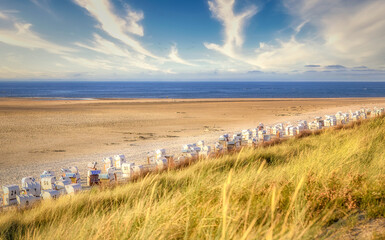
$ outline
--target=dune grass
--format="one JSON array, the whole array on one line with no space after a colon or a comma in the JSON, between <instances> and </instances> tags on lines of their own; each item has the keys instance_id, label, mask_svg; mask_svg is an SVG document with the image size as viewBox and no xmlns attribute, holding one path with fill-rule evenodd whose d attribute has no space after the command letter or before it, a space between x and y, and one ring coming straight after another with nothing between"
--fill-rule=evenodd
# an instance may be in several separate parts
<instances>
[{"instance_id":1,"label":"dune grass","mask_svg":"<svg viewBox=\"0 0 385 240\"><path fill-rule=\"evenodd\" d=\"M35 208L22 211L13 210L0 214L0 238L5 239L307 239L328 237L324 229L340 219L346 219L358 213L363 213L369 218L380 218L385 216L385 121L382 116L365 122L337 129L331 129L303 138L291 139L277 145L257 149L245 148L240 152L212 159L201 160L187 168L150 175L140 181L110 188L102 189L96 188L72 197L66 196L54 201L45 201Z\"/></svg>"}]
</instances>

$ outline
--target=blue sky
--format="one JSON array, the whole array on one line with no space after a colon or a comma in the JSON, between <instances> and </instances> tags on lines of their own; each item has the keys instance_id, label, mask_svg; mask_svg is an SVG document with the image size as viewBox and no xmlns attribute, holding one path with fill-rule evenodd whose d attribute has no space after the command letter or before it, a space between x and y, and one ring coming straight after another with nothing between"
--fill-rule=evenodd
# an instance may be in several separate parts
<instances>
[{"instance_id":1,"label":"blue sky","mask_svg":"<svg viewBox=\"0 0 385 240\"><path fill-rule=\"evenodd\" d=\"M380 0L218 0L18 0L2 0L0 4L0 80L22 79L99 80L235 80L354 80L370 81L385 80L385 1Z\"/></svg>"}]
</instances>

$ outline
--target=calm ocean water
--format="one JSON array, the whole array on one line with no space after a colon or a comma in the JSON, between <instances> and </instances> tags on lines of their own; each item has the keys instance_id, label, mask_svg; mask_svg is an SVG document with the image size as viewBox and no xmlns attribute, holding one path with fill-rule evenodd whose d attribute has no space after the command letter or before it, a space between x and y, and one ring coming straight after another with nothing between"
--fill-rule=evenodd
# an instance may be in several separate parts
<instances>
[{"instance_id":1,"label":"calm ocean water","mask_svg":"<svg viewBox=\"0 0 385 240\"><path fill-rule=\"evenodd\" d=\"M74 99L91 98L324 98L347 97L385 97L385 82L109 82L104 82L0 82L0 97L32 97L55 98L70 98Z\"/></svg>"}]
</instances>

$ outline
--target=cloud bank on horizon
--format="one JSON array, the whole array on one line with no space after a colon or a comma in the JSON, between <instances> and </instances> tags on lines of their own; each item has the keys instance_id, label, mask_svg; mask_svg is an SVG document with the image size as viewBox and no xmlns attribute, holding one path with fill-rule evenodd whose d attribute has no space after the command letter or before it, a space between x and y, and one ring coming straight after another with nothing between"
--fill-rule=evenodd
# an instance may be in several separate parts
<instances>
[{"instance_id":1,"label":"cloud bank on horizon","mask_svg":"<svg viewBox=\"0 0 385 240\"><path fill-rule=\"evenodd\" d=\"M146 79L234 79L277 80L385 80L385 0L259 0L216 0L188 1L170 0L166 2L151 0L136 1L132 0L70 0L64 1L42 0L5 0L0 3L0 54L2 61L0 68L0 79Z\"/></svg>"}]
</instances>

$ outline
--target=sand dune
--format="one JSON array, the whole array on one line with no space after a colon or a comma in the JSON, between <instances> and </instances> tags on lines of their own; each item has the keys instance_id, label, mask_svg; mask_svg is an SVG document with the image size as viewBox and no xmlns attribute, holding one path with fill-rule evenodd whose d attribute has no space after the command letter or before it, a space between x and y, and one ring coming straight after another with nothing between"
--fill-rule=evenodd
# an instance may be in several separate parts
<instances>
[{"instance_id":1,"label":"sand dune","mask_svg":"<svg viewBox=\"0 0 385 240\"><path fill-rule=\"evenodd\" d=\"M162 147L172 152L178 152L182 145L203 139L213 143L221 133L255 127L260 122L272 124L277 122L311 118L315 116L330 113L334 113L339 110L355 110L362 107L385 106L385 98L323 99L171 99L116 99L94 100L58 100L1 98L0 105L0 184L19 183L22 177L28 175L38 176L44 169L58 172L60 168L75 164L85 173L86 163L90 161L100 161L104 157L122 153L126 155L129 159L137 162L143 161L147 152Z\"/></svg>"}]
</instances>

